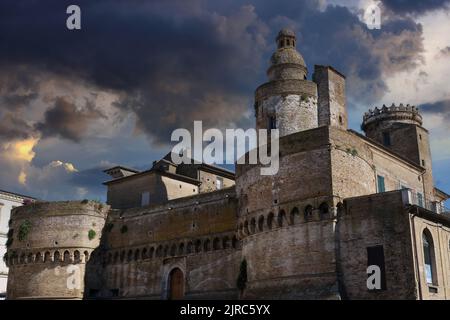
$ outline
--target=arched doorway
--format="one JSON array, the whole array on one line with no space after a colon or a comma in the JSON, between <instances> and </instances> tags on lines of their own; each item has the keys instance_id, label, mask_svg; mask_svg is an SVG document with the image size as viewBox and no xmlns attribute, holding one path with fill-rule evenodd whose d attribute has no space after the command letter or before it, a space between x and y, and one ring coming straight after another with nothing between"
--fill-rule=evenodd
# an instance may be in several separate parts
<instances>
[{"instance_id":1,"label":"arched doorway","mask_svg":"<svg viewBox=\"0 0 450 320\"><path fill-rule=\"evenodd\" d=\"M174 268L169 274L168 285L169 283L168 294L168 299L171 300L182 299L184 296L184 276L182 271L178 268Z\"/></svg>"}]
</instances>

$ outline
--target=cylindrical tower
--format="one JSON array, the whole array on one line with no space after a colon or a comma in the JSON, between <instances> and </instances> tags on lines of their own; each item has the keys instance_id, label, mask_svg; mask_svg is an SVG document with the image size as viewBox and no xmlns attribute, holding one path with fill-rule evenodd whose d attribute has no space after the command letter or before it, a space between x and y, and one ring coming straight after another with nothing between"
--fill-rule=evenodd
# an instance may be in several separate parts
<instances>
[{"instance_id":1,"label":"cylindrical tower","mask_svg":"<svg viewBox=\"0 0 450 320\"><path fill-rule=\"evenodd\" d=\"M370 110L364 114L363 121L361 128L366 132L366 136L383 144L383 132L391 129L394 124L409 124L421 126L422 124L422 117L419 113L419 111L415 106L405 105L401 104L397 106L393 103L392 106L388 107L384 105L380 110L377 106L374 110Z\"/></svg>"},{"instance_id":2,"label":"cylindrical tower","mask_svg":"<svg viewBox=\"0 0 450 320\"><path fill-rule=\"evenodd\" d=\"M424 172L421 179L424 187L424 201L432 202L435 201L434 194L434 185L432 171L432 163L428 129L422 128L422 117L415 106L399 104L398 106L393 104L391 107L384 106L380 109L376 107L375 109L365 113L361 127L365 131L366 136L374 140L401 155L405 158L424 168Z\"/></svg>"},{"instance_id":3,"label":"cylindrical tower","mask_svg":"<svg viewBox=\"0 0 450 320\"><path fill-rule=\"evenodd\" d=\"M16 208L12 212L10 231L8 235L8 250L5 259L9 267L7 294L7 299L82 299L85 293L85 270L87 262L95 255L94 251L99 245L109 206L93 201L82 201L50 202L39 202Z\"/></svg>"},{"instance_id":4,"label":"cylindrical tower","mask_svg":"<svg viewBox=\"0 0 450 320\"><path fill-rule=\"evenodd\" d=\"M256 129L279 129L281 136L289 135L296 132L313 128L318 127L317 104L317 87L315 83L307 80L307 68L303 58L300 53L296 50L296 37L293 31L286 29L282 29L279 33L276 39L277 45L277 49L273 54L271 58L271 64L267 72L269 81L256 89L255 98Z\"/></svg>"}]
</instances>

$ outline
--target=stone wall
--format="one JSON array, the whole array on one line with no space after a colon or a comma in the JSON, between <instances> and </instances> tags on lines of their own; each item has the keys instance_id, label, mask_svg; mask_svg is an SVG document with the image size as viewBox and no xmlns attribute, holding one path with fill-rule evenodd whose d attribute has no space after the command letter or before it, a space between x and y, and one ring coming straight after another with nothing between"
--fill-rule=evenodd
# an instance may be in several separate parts
<instances>
[{"instance_id":1,"label":"stone wall","mask_svg":"<svg viewBox=\"0 0 450 320\"><path fill-rule=\"evenodd\" d=\"M418 166L403 159L391 153L385 148L367 139L363 139L356 133L349 131L344 131L337 128L330 128L331 154L332 167L333 195L341 199L363 195L373 194L378 192L377 179L377 175L383 176L385 181L385 191L399 190L402 186L423 193L422 169Z\"/></svg>"},{"instance_id":2,"label":"stone wall","mask_svg":"<svg viewBox=\"0 0 450 320\"><path fill-rule=\"evenodd\" d=\"M102 254L106 263L102 282L91 282L94 292L99 292L102 297L141 298L167 299L168 295L168 275L173 268L178 268L183 271L185 282L185 296L193 298L237 298L236 282L241 255L240 244L235 235L237 204L234 187L222 190L174 200L161 205L125 210L117 210L111 213L107 223L107 229L103 240L105 249Z\"/></svg>"},{"instance_id":3,"label":"stone wall","mask_svg":"<svg viewBox=\"0 0 450 320\"><path fill-rule=\"evenodd\" d=\"M343 208L340 212L336 229L338 268L343 297L350 299L416 299L417 295L415 279L410 228L409 223L409 218L404 205L401 191L384 193L346 199ZM386 280L386 290L367 290L368 247L383 246Z\"/></svg>"}]
</instances>

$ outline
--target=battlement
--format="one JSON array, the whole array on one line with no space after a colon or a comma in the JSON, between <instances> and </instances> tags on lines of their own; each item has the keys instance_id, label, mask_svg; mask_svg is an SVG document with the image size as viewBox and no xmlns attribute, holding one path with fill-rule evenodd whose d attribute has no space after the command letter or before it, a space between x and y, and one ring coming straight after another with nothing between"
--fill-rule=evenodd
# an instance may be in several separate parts
<instances>
[{"instance_id":1,"label":"battlement","mask_svg":"<svg viewBox=\"0 0 450 320\"><path fill-rule=\"evenodd\" d=\"M422 118L417 107L409 104L405 105L401 103L399 106L393 104L389 107L383 104L382 108L375 107L374 111L370 109L370 110L364 114L363 118L362 129L365 130L369 125L376 124L382 121L402 122L416 124L422 126Z\"/></svg>"}]
</instances>

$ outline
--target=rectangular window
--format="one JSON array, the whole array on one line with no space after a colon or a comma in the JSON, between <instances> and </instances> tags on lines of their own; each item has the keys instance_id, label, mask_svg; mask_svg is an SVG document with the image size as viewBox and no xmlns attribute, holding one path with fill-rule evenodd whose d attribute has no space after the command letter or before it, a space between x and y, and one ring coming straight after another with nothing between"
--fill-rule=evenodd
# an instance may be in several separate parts
<instances>
[{"instance_id":1,"label":"rectangular window","mask_svg":"<svg viewBox=\"0 0 450 320\"><path fill-rule=\"evenodd\" d=\"M367 247L367 266L371 266L375 265L379 267L380 271L380 281L381 289L379 290L386 290L386 282L385 265L384 250L382 245L376 245L378 246Z\"/></svg>"},{"instance_id":2,"label":"rectangular window","mask_svg":"<svg viewBox=\"0 0 450 320\"><path fill-rule=\"evenodd\" d=\"M218 190L223 188L223 178L219 177L217 177L216 180L216 189Z\"/></svg>"},{"instance_id":3,"label":"rectangular window","mask_svg":"<svg viewBox=\"0 0 450 320\"><path fill-rule=\"evenodd\" d=\"M384 192L385 192L385 180L383 176L379 175L377 175L377 181L378 191L379 193Z\"/></svg>"},{"instance_id":4,"label":"rectangular window","mask_svg":"<svg viewBox=\"0 0 450 320\"><path fill-rule=\"evenodd\" d=\"M391 137L389 132L383 132L383 144L386 146L390 146L391 144Z\"/></svg>"},{"instance_id":5,"label":"rectangular window","mask_svg":"<svg viewBox=\"0 0 450 320\"><path fill-rule=\"evenodd\" d=\"M143 192L141 196L141 206L145 206L149 205L150 201L150 193L148 192Z\"/></svg>"},{"instance_id":6,"label":"rectangular window","mask_svg":"<svg viewBox=\"0 0 450 320\"><path fill-rule=\"evenodd\" d=\"M270 116L269 119L269 129L276 129L276 118L274 116Z\"/></svg>"},{"instance_id":7,"label":"rectangular window","mask_svg":"<svg viewBox=\"0 0 450 320\"><path fill-rule=\"evenodd\" d=\"M417 195L418 206L423 207L424 207L423 199L423 195L422 194L418 192Z\"/></svg>"}]
</instances>

